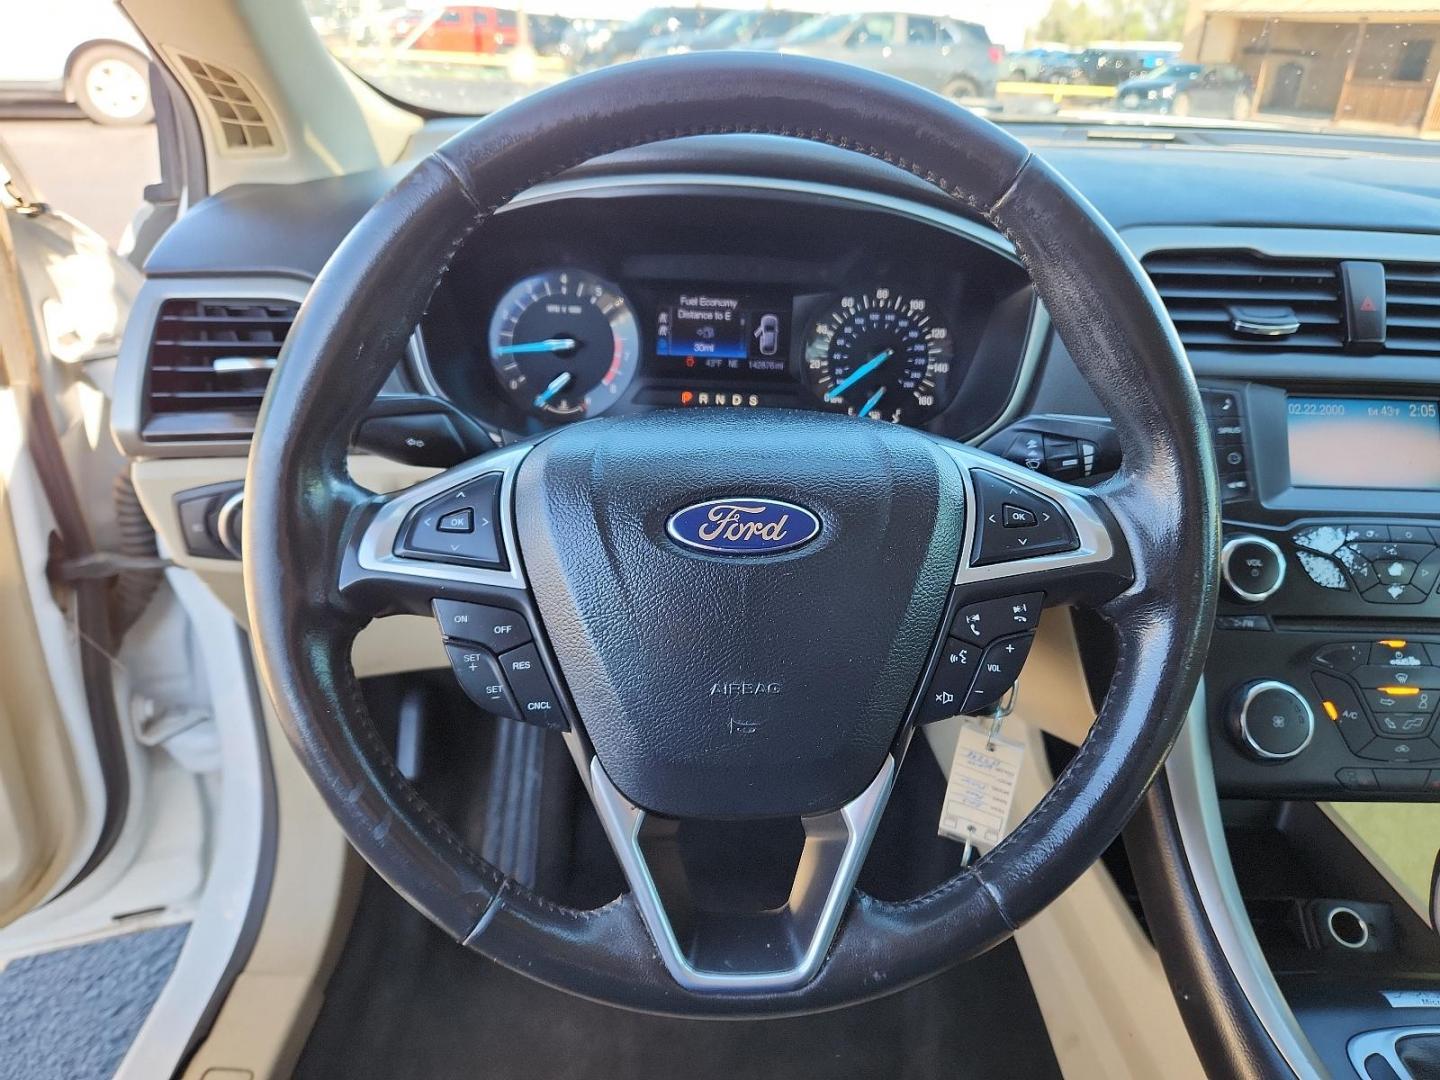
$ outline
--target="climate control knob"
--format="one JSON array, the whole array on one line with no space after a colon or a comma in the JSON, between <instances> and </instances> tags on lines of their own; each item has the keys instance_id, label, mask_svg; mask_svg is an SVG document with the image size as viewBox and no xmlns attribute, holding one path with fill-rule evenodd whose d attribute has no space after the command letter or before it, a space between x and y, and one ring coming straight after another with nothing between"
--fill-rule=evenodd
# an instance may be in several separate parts
<instances>
[{"instance_id":1,"label":"climate control knob","mask_svg":"<svg viewBox=\"0 0 1440 1080\"><path fill-rule=\"evenodd\" d=\"M1262 537L1247 534L1232 537L1226 540L1221 549L1221 570L1223 579L1234 597L1249 603L1259 603L1273 595L1283 584L1286 572L1286 562L1282 550L1271 541Z\"/></svg>"},{"instance_id":2,"label":"climate control knob","mask_svg":"<svg viewBox=\"0 0 1440 1080\"><path fill-rule=\"evenodd\" d=\"M1228 724L1231 737L1246 755L1256 760L1271 762L1288 760L1300 754L1313 739L1315 725L1314 714L1308 701L1292 686L1275 680L1260 680L1241 686L1235 693L1229 709Z\"/></svg>"}]
</instances>

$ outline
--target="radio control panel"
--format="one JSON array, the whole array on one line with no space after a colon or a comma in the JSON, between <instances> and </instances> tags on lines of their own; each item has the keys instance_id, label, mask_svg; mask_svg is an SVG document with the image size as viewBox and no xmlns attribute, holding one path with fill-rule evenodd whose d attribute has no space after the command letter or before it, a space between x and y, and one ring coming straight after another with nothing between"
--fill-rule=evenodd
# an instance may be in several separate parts
<instances>
[{"instance_id":1,"label":"radio control panel","mask_svg":"<svg viewBox=\"0 0 1440 1080\"><path fill-rule=\"evenodd\" d=\"M1226 446L1236 447L1246 472L1236 491L1222 495L1222 591L1206 674L1210 742L1219 792L1232 797L1414 800L1440 799L1440 484L1429 484L1430 471L1440 470L1431 450L1440 443L1440 423L1429 395L1331 398L1307 389L1252 383L1228 383L1201 389L1212 422L1236 420L1216 442L1217 461Z\"/></svg>"}]
</instances>

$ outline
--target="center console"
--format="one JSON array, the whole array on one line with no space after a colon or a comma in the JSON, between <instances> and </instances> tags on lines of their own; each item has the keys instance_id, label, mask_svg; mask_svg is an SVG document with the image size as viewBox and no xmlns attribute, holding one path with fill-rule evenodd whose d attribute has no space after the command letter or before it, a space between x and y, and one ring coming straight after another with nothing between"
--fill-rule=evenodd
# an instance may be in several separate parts
<instances>
[{"instance_id":1,"label":"center console","mask_svg":"<svg viewBox=\"0 0 1440 1080\"><path fill-rule=\"evenodd\" d=\"M1426 394L1326 392L1253 382L1207 383L1202 390L1211 422L1222 486L1224 530L1221 567L1224 586L1207 672L1209 727L1216 781L1222 797L1418 800L1440 796L1440 404Z\"/></svg>"}]
</instances>

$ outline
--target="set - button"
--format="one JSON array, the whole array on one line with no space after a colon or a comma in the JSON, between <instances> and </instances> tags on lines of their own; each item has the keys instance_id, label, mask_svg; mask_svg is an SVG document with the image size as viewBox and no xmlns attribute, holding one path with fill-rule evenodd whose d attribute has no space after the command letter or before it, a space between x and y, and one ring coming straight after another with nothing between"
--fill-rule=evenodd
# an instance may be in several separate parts
<instances>
[{"instance_id":1,"label":"set - button","mask_svg":"<svg viewBox=\"0 0 1440 1080\"><path fill-rule=\"evenodd\" d=\"M568 726L564 710L544 668L543 663L526 620L518 612L505 608L437 597L432 607L446 639L445 648L462 690L484 710L495 715L562 730Z\"/></svg>"},{"instance_id":2,"label":"set - button","mask_svg":"<svg viewBox=\"0 0 1440 1080\"><path fill-rule=\"evenodd\" d=\"M1032 593L977 602L958 609L952 620L946 642L920 708L919 722L935 721L963 713L975 713L998 703L1016 680L1030 650L1043 602L1043 593Z\"/></svg>"}]
</instances>

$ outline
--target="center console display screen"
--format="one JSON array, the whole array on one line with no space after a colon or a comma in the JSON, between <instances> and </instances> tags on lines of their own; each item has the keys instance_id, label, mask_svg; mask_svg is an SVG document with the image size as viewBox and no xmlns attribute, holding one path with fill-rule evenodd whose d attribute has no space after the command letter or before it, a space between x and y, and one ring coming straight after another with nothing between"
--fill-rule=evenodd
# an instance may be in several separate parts
<instances>
[{"instance_id":1,"label":"center console display screen","mask_svg":"<svg viewBox=\"0 0 1440 1080\"><path fill-rule=\"evenodd\" d=\"M1291 482L1299 487L1404 489L1440 491L1440 403L1434 400L1288 396L1287 419Z\"/></svg>"},{"instance_id":2,"label":"center console display screen","mask_svg":"<svg viewBox=\"0 0 1440 1080\"><path fill-rule=\"evenodd\" d=\"M660 297L656 319L656 356L675 360L675 373L698 375L743 372L751 374L783 374L788 366L789 347L788 330L790 304L744 295L695 291L684 291Z\"/></svg>"}]
</instances>

